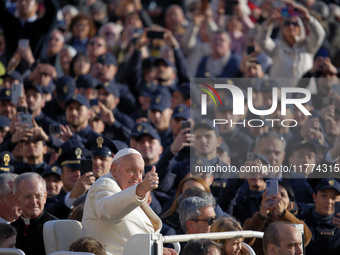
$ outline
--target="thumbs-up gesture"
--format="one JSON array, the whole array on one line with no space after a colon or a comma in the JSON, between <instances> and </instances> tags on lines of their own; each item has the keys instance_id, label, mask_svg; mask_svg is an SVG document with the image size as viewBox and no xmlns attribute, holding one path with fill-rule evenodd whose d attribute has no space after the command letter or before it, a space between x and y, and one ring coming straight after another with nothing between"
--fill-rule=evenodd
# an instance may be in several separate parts
<instances>
[{"instance_id":1,"label":"thumbs-up gesture","mask_svg":"<svg viewBox=\"0 0 340 255\"><path fill-rule=\"evenodd\" d=\"M158 175L156 171L156 167L154 165L151 170L147 173L146 174L142 182L137 186L136 191L137 196L142 197L144 198L148 192L158 187L159 180Z\"/></svg>"}]
</instances>

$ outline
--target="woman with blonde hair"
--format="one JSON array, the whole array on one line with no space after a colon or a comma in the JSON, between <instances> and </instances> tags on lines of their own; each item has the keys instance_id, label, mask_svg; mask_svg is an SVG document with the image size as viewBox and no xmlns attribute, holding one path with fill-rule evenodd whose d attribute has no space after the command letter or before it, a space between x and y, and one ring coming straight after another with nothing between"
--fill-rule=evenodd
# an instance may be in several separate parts
<instances>
[{"instance_id":1,"label":"woman with blonde hair","mask_svg":"<svg viewBox=\"0 0 340 255\"><path fill-rule=\"evenodd\" d=\"M221 244L222 246L223 255L246 255L251 254L246 250L245 250L243 242L245 238L232 238L234 239L229 239L215 240L216 242ZM237 231L241 231L243 230L239 222L238 222L234 219L231 217L219 217L213 224L210 232L218 232Z\"/></svg>"}]
</instances>

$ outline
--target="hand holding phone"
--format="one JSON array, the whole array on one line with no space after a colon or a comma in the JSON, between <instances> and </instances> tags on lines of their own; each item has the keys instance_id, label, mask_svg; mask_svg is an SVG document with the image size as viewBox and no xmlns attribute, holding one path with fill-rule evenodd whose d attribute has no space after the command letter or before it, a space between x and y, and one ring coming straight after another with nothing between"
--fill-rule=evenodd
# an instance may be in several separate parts
<instances>
[{"instance_id":1,"label":"hand holding phone","mask_svg":"<svg viewBox=\"0 0 340 255\"><path fill-rule=\"evenodd\" d=\"M82 161L81 159L80 165L80 169L81 175L86 174L84 173L92 172L93 170L93 164L92 166L93 162L92 159L83 159Z\"/></svg>"},{"instance_id":2,"label":"hand holding phone","mask_svg":"<svg viewBox=\"0 0 340 255\"><path fill-rule=\"evenodd\" d=\"M278 188L278 182L277 180L269 179L271 180L266 180L266 188L267 194L266 194L267 196L278 195L279 191ZM273 203L272 199L267 201L272 205Z\"/></svg>"},{"instance_id":3,"label":"hand holding phone","mask_svg":"<svg viewBox=\"0 0 340 255\"><path fill-rule=\"evenodd\" d=\"M11 100L14 105L18 104L19 100L20 96L21 97L23 93L23 84L13 84L12 87Z\"/></svg>"},{"instance_id":4,"label":"hand holding phone","mask_svg":"<svg viewBox=\"0 0 340 255\"><path fill-rule=\"evenodd\" d=\"M147 38L152 39L164 39L164 31L156 31L150 30L148 31L147 32Z\"/></svg>"}]
</instances>

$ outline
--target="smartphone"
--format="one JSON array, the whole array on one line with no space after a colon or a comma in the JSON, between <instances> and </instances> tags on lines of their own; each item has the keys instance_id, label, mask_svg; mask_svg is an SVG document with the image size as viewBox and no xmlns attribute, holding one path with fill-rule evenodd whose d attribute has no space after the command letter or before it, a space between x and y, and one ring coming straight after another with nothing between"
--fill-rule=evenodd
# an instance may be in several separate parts
<instances>
[{"instance_id":1,"label":"smartphone","mask_svg":"<svg viewBox=\"0 0 340 255\"><path fill-rule=\"evenodd\" d=\"M93 163L92 159L82 159L80 163L80 169L81 175L82 175L88 172L92 172L93 168L92 163L93 165Z\"/></svg>"},{"instance_id":2,"label":"smartphone","mask_svg":"<svg viewBox=\"0 0 340 255\"><path fill-rule=\"evenodd\" d=\"M156 31L151 30L147 31L147 38L154 39L164 39L164 32L162 31Z\"/></svg>"},{"instance_id":3,"label":"smartphone","mask_svg":"<svg viewBox=\"0 0 340 255\"><path fill-rule=\"evenodd\" d=\"M32 129L33 127L33 118L31 114L27 113L26 114L22 114L20 117L20 124L21 126L26 125L27 125L28 130L29 129Z\"/></svg>"},{"instance_id":4,"label":"smartphone","mask_svg":"<svg viewBox=\"0 0 340 255\"><path fill-rule=\"evenodd\" d=\"M98 105L98 99L94 99L90 100L90 106L94 106Z\"/></svg>"},{"instance_id":5,"label":"smartphone","mask_svg":"<svg viewBox=\"0 0 340 255\"><path fill-rule=\"evenodd\" d=\"M18 47L25 48L29 47L29 39L19 39L18 43Z\"/></svg>"},{"instance_id":6,"label":"smartphone","mask_svg":"<svg viewBox=\"0 0 340 255\"><path fill-rule=\"evenodd\" d=\"M191 128L191 122L189 121L181 121L181 129L190 128Z\"/></svg>"},{"instance_id":7,"label":"smartphone","mask_svg":"<svg viewBox=\"0 0 340 255\"><path fill-rule=\"evenodd\" d=\"M137 114L137 118L148 118L148 114L146 113L149 111L146 110L138 109Z\"/></svg>"},{"instance_id":8,"label":"smartphone","mask_svg":"<svg viewBox=\"0 0 340 255\"><path fill-rule=\"evenodd\" d=\"M12 87L11 100L13 104L17 104L19 101L19 97L22 96L23 92L23 84L13 84Z\"/></svg>"},{"instance_id":9,"label":"smartphone","mask_svg":"<svg viewBox=\"0 0 340 255\"><path fill-rule=\"evenodd\" d=\"M239 1L235 0L226 0L225 3L225 15L233 15L234 13L234 6L238 5L239 3Z\"/></svg>"},{"instance_id":10,"label":"smartphone","mask_svg":"<svg viewBox=\"0 0 340 255\"><path fill-rule=\"evenodd\" d=\"M248 46L247 49L247 55L251 55L255 50L254 46Z\"/></svg>"},{"instance_id":11,"label":"smartphone","mask_svg":"<svg viewBox=\"0 0 340 255\"><path fill-rule=\"evenodd\" d=\"M335 202L334 207L335 211L334 209L334 216L340 218L340 216L336 216L337 213L340 213L340 202Z\"/></svg>"},{"instance_id":12,"label":"smartphone","mask_svg":"<svg viewBox=\"0 0 340 255\"><path fill-rule=\"evenodd\" d=\"M50 124L49 127L49 134L51 135L60 134L61 130L61 125L59 124Z\"/></svg>"},{"instance_id":13,"label":"smartphone","mask_svg":"<svg viewBox=\"0 0 340 255\"><path fill-rule=\"evenodd\" d=\"M269 179L271 180L266 180L266 190L268 190L267 196L273 195L277 195L279 193L278 188L278 182L277 180Z\"/></svg>"},{"instance_id":14,"label":"smartphone","mask_svg":"<svg viewBox=\"0 0 340 255\"><path fill-rule=\"evenodd\" d=\"M28 111L27 107L21 106L19 106L15 109L17 109L17 113L26 114L28 113Z\"/></svg>"}]
</instances>

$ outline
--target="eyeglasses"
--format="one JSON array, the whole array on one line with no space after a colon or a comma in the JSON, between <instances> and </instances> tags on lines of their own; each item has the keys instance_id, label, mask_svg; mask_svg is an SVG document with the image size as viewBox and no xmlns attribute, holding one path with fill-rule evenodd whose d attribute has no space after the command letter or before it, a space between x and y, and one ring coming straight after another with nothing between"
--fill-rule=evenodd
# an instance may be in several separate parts
<instances>
[{"instance_id":1,"label":"eyeglasses","mask_svg":"<svg viewBox=\"0 0 340 255\"><path fill-rule=\"evenodd\" d=\"M299 25L299 23L298 22L286 21L284 23L285 26L289 26L292 25L296 27L300 26Z\"/></svg>"},{"instance_id":2,"label":"eyeglasses","mask_svg":"<svg viewBox=\"0 0 340 255\"><path fill-rule=\"evenodd\" d=\"M207 222L210 227L215 221L216 221L218 217L216 215L214 218L204 219L191 219L191 221L195 221L195 222L199 221L203 221Z\"/></svg>"}]
</instances>

